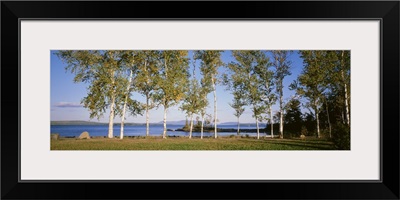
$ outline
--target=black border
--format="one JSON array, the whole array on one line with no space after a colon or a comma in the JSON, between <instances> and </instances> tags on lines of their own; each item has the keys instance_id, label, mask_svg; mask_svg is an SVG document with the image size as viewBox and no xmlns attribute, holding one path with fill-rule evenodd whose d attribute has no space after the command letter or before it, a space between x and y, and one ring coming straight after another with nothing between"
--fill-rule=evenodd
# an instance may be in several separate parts
<instances>
[{"instance_id":1,"label":"black border","mask_svg":"<svg viewBox=\"0 0 400 200\"><path fill-rule=\"evenodd\" d=\"M221 198L233 199L243 198L295 199L299 198L314 199L399 199L399 39L399 1L371 1L367 2L357 1L351 2L335 1L278 2L270 1L244 2L132 2L128 1L120 2L108 2L104 1L96 2L65 2L37 1L23 2L1 1L1 97L2 119L1 134L1 199L78 199L89 198L93 199L114 198ZM142 182L138 183L118 182L99 183L94 181L86 182L64 182L55 183L19 182L18 169L19 151L18 134L14 133L17 125L20 133L20 93L19 60L19 19L38 19L46 19L128 19L177 19L181 20L194 19L210 20L225 19L251 20L272 19L310 19L314 20L377 19L381 19L381 77L381 135L382 152L381 163L383 176L381 182L331 182L327 183L303 181L289 182L239 182L221 181L217 182L203 181L188 181L182 182L160 181ZM18 74L18 84L14 84L16 79L11 74ZM188 197L182 191L194 192ZM223 189L222 186L235 189Z\"/></svg>"}]
</instances>

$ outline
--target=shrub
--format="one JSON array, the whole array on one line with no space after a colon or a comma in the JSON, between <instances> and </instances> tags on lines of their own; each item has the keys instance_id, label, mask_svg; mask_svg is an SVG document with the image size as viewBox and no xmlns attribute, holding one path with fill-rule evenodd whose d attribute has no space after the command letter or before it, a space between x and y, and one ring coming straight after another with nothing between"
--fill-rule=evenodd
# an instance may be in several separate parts
<instances>
[{"instance_id":1,"label":"shrub","mask_svg":"<svg viewBox=\"0 0 400 200\"><path fill-rule=\"evenodd\" d=\"M346 125L339 123L332 128L332 137L331 139L334 144L335 148L341 150L350 150L350 128Z\"/></svg>"},{"instance_id":2,"label":"shrub","mask_svg":"<svg viewBox=\"0 0 400 200\"><path fill-rule=\"evenodd\" d=\"M229 138L234 138L236 136L234 135L230 135Z\"/></svg>"},{"instance_id":3,"label":"shrub","mask_svg":"<svg viewBox=\"0 0 400 200\"><path fill-rule=\"evenodd\" d=\"M250 137L249 134L246 134L245 137L248 138Z\"/></svg>"},{"instance_id":4,"label":"shrub","mask_svg":"<svg viewBox=\"0 0 400 200\"><path fill-rule=\"evenodd\" d=\"M308 133L307 128L304 126L302 126L301 131L301 135L302 135L306 136Z\"/></svg>"}]
</instances>

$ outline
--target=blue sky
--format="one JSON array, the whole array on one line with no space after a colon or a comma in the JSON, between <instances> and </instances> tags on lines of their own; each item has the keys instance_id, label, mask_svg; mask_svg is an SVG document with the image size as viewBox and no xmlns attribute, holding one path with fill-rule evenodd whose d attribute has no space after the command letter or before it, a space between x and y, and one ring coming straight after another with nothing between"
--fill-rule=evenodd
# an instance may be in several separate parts
<instances>
[{"instance_id":1,"label":"blue sky","mask_svg":"<svg viewBox=\"0 0 400 200\"><path fill-rule=\"evenodd\" d=\"M107 111L101 119L97 120L97 118L91 119L89 117L89 111L80 104L80 102L87 94L87 90L88 84L82 83L74 83L73 81L74 75L64 69L66 65L53 53L56 51L51 51L51 78L50 76L51 82L51 121L66 120L76 120L108 122L109 112ZM217 94L218 118L220 123L227 122L236 122L237 118L233 115L234 111L229 105L233 98L229 91L227 91L225 86L221 85L217 85ZM291 82L297 78L303 67L302 59L299 56L298 51L294 51L294 53L289 57L292 63L291 69L292 75L285 77L284 82L284 99L287 99L295 93L287 88ZM167 115L167 121L177 121L187 119L183 111L179 110L179 105L169 108ZM163 121L163 107L158 107L160 108L150 110L150 123L156 123ZM241 123L255 123L249 108L247 108L240 119ZM127 116L126 121L124 122L145 123L145 116ZM225 51L222 56L222 60L226 63L231 62L233 58L230 51ZM213 95L211 92L208 96L209 104L207 111L208 114L213 114ZM137 93L133 93L131 97L145 103L145 98L141 95ZM199 64L196 65L196 77L200 79ZM273 106L274 114L278 109L278 102ZM224 72L225 68L219 68L220 73ZM115 122L120 122L120 118L116 117ZM192 55L191 50L188 54ZM193 66L190 66L192 72Z\"/></svg>"}]
</instances>

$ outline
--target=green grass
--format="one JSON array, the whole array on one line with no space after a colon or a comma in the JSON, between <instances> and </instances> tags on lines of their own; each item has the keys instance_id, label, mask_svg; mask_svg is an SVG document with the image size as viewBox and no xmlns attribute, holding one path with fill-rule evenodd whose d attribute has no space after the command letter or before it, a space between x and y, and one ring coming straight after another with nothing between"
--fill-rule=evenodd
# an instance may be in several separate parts
<instances>
[{"instance_id":1,"label":"green grass","mask_svg":"<svg viewBox=\"0 0 400 200\"><path fill-rule=\"evenodd\" d=\"M148 138L125 138L122 140L115 138L110 139L106 138L83 139L81 140L73 138L62 138L58 140L51 140L51 150L330 150L334 149L332 143L323 139L282 139L275 139L265 138L257 140L256 138L231 138L227 137L215 139L213 138L206 138L202 139L198 138L170 138L164 139L157 137L152 137Z\"/></svg>"}]
</instances>

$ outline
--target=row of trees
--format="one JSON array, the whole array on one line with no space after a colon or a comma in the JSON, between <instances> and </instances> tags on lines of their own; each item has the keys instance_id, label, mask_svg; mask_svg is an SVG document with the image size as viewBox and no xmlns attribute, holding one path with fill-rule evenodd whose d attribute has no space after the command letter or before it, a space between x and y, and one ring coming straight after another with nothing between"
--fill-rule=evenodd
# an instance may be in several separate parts
<instances>
[{"instance_id":1,"label":"row of trees","mask_svg":"<svg viewBox=\"0 0 400 200\"><path fill-rule=\"evenodd\" d=\"M90 112L90 118L102 118L107 109L110 109L109 118L108 138L113 138L113 131L114 117L117 115L121 116L121 127L120 138L123 139L124 123L125 117L127 112L134 116L146 112L146 135L149 136L149 110L155 107L163 106L164 110L164 126L163 137L166 138L166 130L167 109L183 101L181 108L192 118L194 114L200 113L204 121L205 111L208 104L207 95L212 91L214 95L214 115L215 137L217 137L217 103L216 88L218 71L218 67L224 66L220 58L222 51L195 51L192 60L200 60L202 78L200 84L194 76L190 81L189 66L190 59L187 51L168 50L164 51L147 50L141 51L126 50L120 51L116 50L94 51L83 50L79 51L66 50L56 52L56 54L63 62L67 64L66 70L75 74L74 82L84 82L89 84L87 96L83 98L82 102L85 108L88 108ZM146 103L141 103L137 101L133 95L134 91L146 97Z\"/></svg>"},{"instance_id":2,"label":"row of trees","mask_svg":"<svg viewBox=\"0 0 400 200\"><path fill-rule=\"evenodd\" d=\"M321 138L321 117L328 126L329 136L332 137L332 123L336 124L340 123L350 127L350 52L342 50L340 51L299 51L301 57L304 65L302 72L294 82L290 84L289 89L296 91L296 94L285 101L283 97L283 81L286 76L291 75L291 62L289 58L292 51L231 51L236 61L227 65L231 73L224 78L224 82L232 92L234 98L231 105L235 110L235 115L238 119L238 132L239 130L239 118L243 114L246 105L250 106L252 113L257 125L257 138L259 138L258 122L262 119L269 121L271 132L271 136L274 137L274 118L272 106L277 100L279 105L277 120L279 120L279 135L283 139L283 126L287 124L294 133L300 133L302 127L310 121L315 121L316 136ZM300 107L308 108L309 113L303 114Z\"/></svg>"},{"instance_id":3,"label":"row of trees","mask_svg":"<svg viewBox=\"0 0 400 200\"><path fill-rule=\"evenodd\" d=\"M109 107L109 124L108 137L113 138L113 122L116 115L121 116L121 127L120 138L123 138L123 130L126 113L136 115L146 113L146 135L149 136L149 110L160 106L164 107L164 126L163 137L166 138L166 126L167 112L170 107L179 104L181 109L186 113L190 120L189 138L192 138L193 122L193 117L197 115L201 117L201 138L203 138L203 128L207 108L209 104L207 97L212 92L214 99L214 137L217 138L217 99L216 86L222 83L232 94L234 98L230 105L235 111L234 115L238 118L238 135L240 128L240 117L246 108L250 108L257 126L257 139L260 135L258 123L265 120L271 125L271 135L274 136L274 119L272 106L278 101L279 107L278 116L280 137L283 138L283 130L286 113L290 115L294 100L305 100L303 106L309 109L311 114L316 117L317 136L320 137L320 114L328 119L330 130L332 121L336 121L338 115L342 116L342 123L350 126L350 56L349 51L300 51L304 66L303 70L296 81L290 85L290 89L295 90L297 94L288 100L284 100L283 87L283 81L286 76L291 75L291 62L289 57L293 52L280 50L275 51L247 50L232 51L233 61L229 63L222 62L221 55L223 51L211 50L203 50L193 51L189 56L189 51L167 50L163 51L149 50L108 50L104 51L59 51L55 54L67 64L66 69L75 74L74 82L84 82L89 83L88 94L82 101L83 105L90 110L90 118L101 118ZM146 97L146 102L142 103L135 100L134 91ZM195 68L199 66L201 78L196 78ZM222 74L217 73L220 67L226 67L226 73ZM193 65L193 72L189 73L190 65Z\"/></svg>"},{"instance_id":4,"label":"row of trees","mask_svg":"<svg viewBox=\"0 0 400 200\"><path fill-rule=\"evenodd\" d=\"M279 134L281 138L283 138L283 111L285 106L283 96L283 81L286 76L291 75L290 68L291 63L288 58L292 51L279 51L281 50L267 52L259 50L252 51L244 50L238 50L236 51L231 51L235 60L227 65L230 73L224 77L224 82L232 92L234 99L231 105L231 107L235 109L235 115L238 119L238 135L239 133L240 116L243 114L246 105L250 106L254 118L255 118L257 129L257 138L259 139L260 135L258 122L264 119L269 120L271 125L274 125L272 105L274 105L277 99L279 99L279 113L282 113L279 117ZM273 126L271 126L271 136L274 137ZM266 56L269 52L270 56Z\"/></svg>"}]
</instances>

